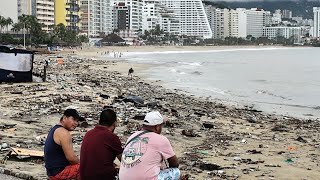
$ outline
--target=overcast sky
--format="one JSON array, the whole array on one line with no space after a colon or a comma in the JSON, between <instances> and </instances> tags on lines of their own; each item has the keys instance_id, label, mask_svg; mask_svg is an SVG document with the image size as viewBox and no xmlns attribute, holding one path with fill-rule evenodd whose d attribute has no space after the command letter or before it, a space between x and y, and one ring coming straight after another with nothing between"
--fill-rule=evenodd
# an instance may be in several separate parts
<instances>
[{"instance_id":1,"label":"overcast sky","mask_svg":"<svg viewBox=\"0 0 320 180\"><path fill-rule=\"evenodd\" d=\"M17 7L18 9L17 4L17 0L7 0L4 2L3 2L4 0L0 0L1 4L0 5L0 15L5 17L6 18L10 17L14 22L17 22L18 18Z\"/></svg>"}]
</instances>

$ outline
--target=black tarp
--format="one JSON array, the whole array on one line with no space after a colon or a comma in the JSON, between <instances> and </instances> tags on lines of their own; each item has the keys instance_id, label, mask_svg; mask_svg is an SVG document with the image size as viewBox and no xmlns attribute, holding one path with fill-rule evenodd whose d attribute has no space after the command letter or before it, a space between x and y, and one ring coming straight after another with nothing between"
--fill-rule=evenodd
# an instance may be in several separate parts
<instances>
[{"instance_id":1,"label":"black tarp","mask_svg":"<svg viewBox=\"0 0 320 180\"><path fill-rule=\"evenodd\" d=\"M0 82L32 82L32 75L33 65L34 53L31 51L24 50L22 49L18 49L12 48L8 46L0 45Z\"/></svg>"}]
</instances>

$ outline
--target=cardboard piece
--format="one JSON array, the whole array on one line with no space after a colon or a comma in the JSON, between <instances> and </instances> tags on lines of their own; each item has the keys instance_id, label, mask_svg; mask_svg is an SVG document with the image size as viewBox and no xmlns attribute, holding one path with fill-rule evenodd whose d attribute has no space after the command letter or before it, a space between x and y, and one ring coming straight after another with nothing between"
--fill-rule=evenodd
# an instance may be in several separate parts
<instances>
[{"instance_id":1,"label":"cardboard piece","mask_svg":"<svg viewBox=\"0 0 320 180\"><path fill-rule=\"evenodd\" d=\"M23 156L38 157L44 157L44 151L40 151L27 149L21 148L11 148L11 151L9 155L12 156L12 155Z\"/></svg>"}]
</instances>

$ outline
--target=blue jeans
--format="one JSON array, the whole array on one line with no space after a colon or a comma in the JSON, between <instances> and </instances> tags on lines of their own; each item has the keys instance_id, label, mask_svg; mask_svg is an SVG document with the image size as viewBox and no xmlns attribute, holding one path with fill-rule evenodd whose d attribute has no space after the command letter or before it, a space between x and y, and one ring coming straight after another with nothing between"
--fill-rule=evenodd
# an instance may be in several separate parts
<instances>
[{"instance_id":1,"label":"blue jeans","mask_svg":"<svg viewBox=\"0 0 320 180\"><path fill-rule=\"evenodd\" d=\"M180 176L180 170L177 168L170 168L162 170L161 170L158 176L158 180L179 180Z\"/></svg>"}]
</instances>

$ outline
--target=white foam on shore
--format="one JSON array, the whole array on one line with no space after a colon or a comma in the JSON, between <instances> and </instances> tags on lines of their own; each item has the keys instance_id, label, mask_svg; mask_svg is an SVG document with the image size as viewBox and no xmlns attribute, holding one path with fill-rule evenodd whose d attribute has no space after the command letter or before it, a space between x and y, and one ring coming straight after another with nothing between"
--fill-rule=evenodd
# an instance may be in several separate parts
<instances>
[{"instance_id":1,"label":"white foam on shore","mask_svg":"<svg viewBox=\"0 0 320 180\"><path fill-rule=\"evenodd\" d=\"M189 63L187 62L178 62L178 64L188 65L193 66L202 66L200 63L196 62Z\"/></svg>"},{"instance_id":2,"label":"white foam on shore","mask_svg":"<svg viewBox=\"0 0 320 180\"><path fill-rule=\"evenodd\" d=\"M296 49L307 49L305 48L300 48L302 47L297 48L289 47L270 47L266 48L238 48L224 49L206 50L200 50L194 51L196 50L187 51L189 50L181 51L161 51L143 52L126 52L124 55L125 57L138 55L142 55L159 54L174 54L191 53L208 52L227 52L244 51L261 51L278 50Z\"/></svg>"},{"instance_id":3,"label":"white foam on shore","mask_svg":"<svg viewBox=\"0 0 320 180\"><path fill-rule=\"evenodd\" d=\"M172 72L177 72L177 70L173 68L169 70Z\"/></svg>"}]
</instances>

